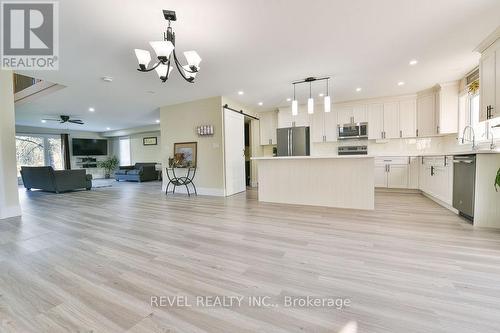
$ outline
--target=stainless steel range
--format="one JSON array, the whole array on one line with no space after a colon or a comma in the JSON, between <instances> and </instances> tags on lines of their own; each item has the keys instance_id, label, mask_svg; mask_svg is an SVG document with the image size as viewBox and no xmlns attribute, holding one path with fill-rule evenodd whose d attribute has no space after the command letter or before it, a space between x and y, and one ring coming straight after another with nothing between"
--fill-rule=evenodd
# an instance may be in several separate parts
<instances>
[{"instance_id":1,"label":"stainless steel range","mask_svg":"<svg viewBox=\"0 0 500 333\"><path fill-rule=\"evenodd\" d=\"M339 146L338 149L338 155L367 155L368 153L368 149L366 145L362 145L358 146Z\"/></svg>"}]
</instances>

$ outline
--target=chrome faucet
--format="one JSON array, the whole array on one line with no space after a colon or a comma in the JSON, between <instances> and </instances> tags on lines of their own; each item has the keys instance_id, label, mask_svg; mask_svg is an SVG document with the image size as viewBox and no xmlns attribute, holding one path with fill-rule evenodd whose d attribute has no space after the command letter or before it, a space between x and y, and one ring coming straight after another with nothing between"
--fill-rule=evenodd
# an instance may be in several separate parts
<instances>
[{"instance_id":1,"label":"chrome faucet","mask_svg":"<svg viewBox=\"0 0 500 333\"><path fill-rule=\"evenodd\" d=\"M496 147L495 142L494 144L494 139L493 128L498 127L498 125L496 126L492 126L490 127L491 137L490 150L494 150Z\"/></svg>"},{"instance_id":2,"label":"chrome faucet","mask_svg":"<svg viewBox=\"0 0 500 333\"><path fill-rule=\"evenodd\" d=\"M465 142L466 141L471 142L471 140L465 139L465 134L468 127L471 130L472 134L472 150L474 150L476 149L475 134L474 129L472 126L466 125L463 131L461 141L463 145Z\"/></svg>"}]
</instances>

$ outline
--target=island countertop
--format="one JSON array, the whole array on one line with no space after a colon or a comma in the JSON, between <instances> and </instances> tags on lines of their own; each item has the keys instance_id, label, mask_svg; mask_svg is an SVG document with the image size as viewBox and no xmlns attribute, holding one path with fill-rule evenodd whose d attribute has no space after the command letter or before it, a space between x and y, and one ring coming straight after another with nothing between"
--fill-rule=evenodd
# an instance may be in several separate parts
<instances>
[{"instance_id":1,"label":"island countertop","mask_svg":"<svg viewBox=\"0 0 500 333\"><path fill-rule=\"evenodd\" d=\"M373 158L376 156L368 155L333 155L323 156L319 155L317 156L275 156L277 157L272 156L256 157L251 157L252 160L281 160L308 159L358 159Z\"/></svg>"}]
</instances>

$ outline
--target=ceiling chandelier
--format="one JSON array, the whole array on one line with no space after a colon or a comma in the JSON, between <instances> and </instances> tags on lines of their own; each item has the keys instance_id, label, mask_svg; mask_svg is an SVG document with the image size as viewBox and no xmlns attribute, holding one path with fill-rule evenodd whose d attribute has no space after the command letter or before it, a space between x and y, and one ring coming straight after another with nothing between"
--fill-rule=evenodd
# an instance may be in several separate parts
<instances>
[{"instance_id":1,"label":"ceiling chandelier","mask_svg":"<svg viewBox=\"0 0 500 333\"><path fill-rule=\"evenodd\" d=\"M164 32L163 41L151 41L150 44L157 56L158 62L156 63L149 69L148 66L151 61L151 56L149 51L140 49L135 49L135 54L139 63L139 67L137 70L141 72L148 72L155 70L162 82L166 82L168 79L175 65L183 78L192 84L200 67L201 58L196 51L187 51L183 53L187 61L187 65L182 65L177 57L175 47L175 34L172 29L171 25L171 21L176 21L176 15L175 11L167 10L163 10L163 14L168 23L167 31Z\"/></svg>"},{"instance_id":2,"label":"ceiling chandelier","mask_svg":"<svg viewBox=\"0 0 500 333\"><path fill-rule=\"evenodd\" d=\"M307 108L308 114L314 114L314 100L312 97L312 82L319 81L326 81L326 92L324 95L324 112L331 112L331 98L329 92L329 85L330 77L322 77L318 78L314 77L308 77L308 78L298 81L293 82L293 90L292 113L293 117L298 115L298 102L296 98L296 85L298 84L309 83L309 97L307 103Z\"/></svg>"}]
</instances>

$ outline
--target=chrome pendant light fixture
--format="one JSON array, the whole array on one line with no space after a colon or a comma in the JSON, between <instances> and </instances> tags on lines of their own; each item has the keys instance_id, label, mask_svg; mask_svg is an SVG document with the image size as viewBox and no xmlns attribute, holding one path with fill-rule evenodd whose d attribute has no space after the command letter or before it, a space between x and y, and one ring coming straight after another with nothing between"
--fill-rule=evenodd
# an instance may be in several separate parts
<instances>
[{"instance_id":1,"label":"chrome pendant light fixture","mask_svg":"<svg viewBox=\"0 0 500 333\"><path fill-rule=\"evenodd\" d=\"M169 78L171 73L175 66L183 78L188 82L193 83L196 76L200 69L199 65L202 59L201 58L196 51L189 51L183 52L187 62L187 65L182 65L178 59L176 54L175 39L175 34L172 29L171 25L171 21L176 21L176 15L175 11L167 10L163 10L164 17L168 22L167 32L164 32L163 41L152 41L150 44L156 54L158 61L150 69L148 66L151 61L151 55L149 51L141 49L135 49L135 54L137 58L139 65L138 71L143 72L148 72L155 70L162 82L166 82Z\"/></svg>"},{"instance_id":2,"label":"chrome pendant light fixture","mask_svg":"<svg viewBox=\"0 0 500 333\"><path fill-rule=\"evenodd\" d=\"M308 77L308 78L298 81L293 82L294 95L292 103L292 115L294 116L298 115L298 102L296 98L296 85L298 84L309 83L309 97L307 101L307 108L308 114L314 114L314 100L312 96L312 83L316 81L326 81L326 93L324 96L324 112L331 112L331 99L329 91L329 85L330 77L319 77L321 78L313 77Z\"/></svg>"}]
</instances>

